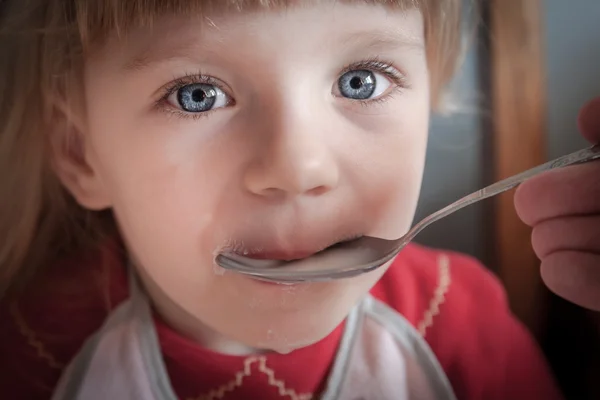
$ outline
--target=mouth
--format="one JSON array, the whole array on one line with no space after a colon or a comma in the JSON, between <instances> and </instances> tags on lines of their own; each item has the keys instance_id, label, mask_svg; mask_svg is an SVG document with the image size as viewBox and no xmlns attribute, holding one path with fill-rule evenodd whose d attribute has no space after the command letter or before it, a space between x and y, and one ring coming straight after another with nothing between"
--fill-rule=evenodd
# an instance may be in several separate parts
<instances>
[{"instance_id":1,"label":"mouth","mask_svg":"<svg viewBox=\"0 0 600 400\"><path fill-rule=\"evenodd\" d=\"M356 241L364 235L353 235L351 236L347 236L342 239L331 242L323 246L315 246L297 247L291 246L286 248L274 246L270 247L264 246L260 247L256 247L252 250L241 248L237 248L229 250L230 252L242 257L258 260L267 260L287 262L295 261L305 259L323 252L343 246L345 244Z\"/></svg>"}]
</instances>

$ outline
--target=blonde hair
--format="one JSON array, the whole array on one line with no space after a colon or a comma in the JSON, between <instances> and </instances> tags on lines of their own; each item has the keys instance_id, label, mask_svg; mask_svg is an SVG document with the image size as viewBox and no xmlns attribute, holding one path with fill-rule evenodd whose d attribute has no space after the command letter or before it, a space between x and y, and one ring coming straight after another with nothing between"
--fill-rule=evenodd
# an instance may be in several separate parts
<instances>
[{"instance_id":1,"label":"blonde hair","mask_svg":"<svg viewBox=\"0 0 600 400\"><path fill-rule=\"evenodd\" d=\"M284 7L296 2L289 0L12 0L0 0L0 298L19 279L63 255L99 241L101 237L115 233L111 214L87 211L78 206L62 187L52 170L48 132L65 118L63 104L76 104L81 91L81 76L85 57L111 33L126 34L132 27L150 24L158 16L171 13L195 13L199 15L218 9L233 12L259 8ZM431 72L432 104L437 106L443 88L453 76L460 50L461 0L353 0L399 8L418 7L424 16L428 63Z\"/></svg>"}]
</instances>

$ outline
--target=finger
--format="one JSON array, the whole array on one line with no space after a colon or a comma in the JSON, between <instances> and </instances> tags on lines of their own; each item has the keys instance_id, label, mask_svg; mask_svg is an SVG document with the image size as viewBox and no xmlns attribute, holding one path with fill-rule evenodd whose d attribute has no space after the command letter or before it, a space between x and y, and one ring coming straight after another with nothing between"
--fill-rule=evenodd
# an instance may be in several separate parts
<instances>
[{"instance_id":1,"label":"finger","mask_svg":"<svg viewBox=\"0 0 600 400\"><path fill-rule=\"evenodd\" d=\"M600 97L599 97L592 100L583 107L579 113L578 122L579 129L583 136L589 141L593 143L597 143L600 142Z\"/></svg>"},{"instance_id":2,"label":"finger","mask_svg":"<svg viewBox=\"0 0 600 400\"><path fill-rule=\"evenodd\" d=\"M556 252L544 259L541 266L541 275L544 282L549 289L558 295L578 305L598 311L600 311L600 255L592 253L565 251L567 252Z\"/></svg>"},{"instance_id":3,"label":"finger","mask_svg":"<svg viewBox=\"0 0 600 400\"><path fill-rule=\"evenodd\" d=\"M517 213L526 224L532 226L542 221L561 216L574 216L600 213L600 161L594 161L589 163L560 169L548 172L533 178L523 183L516 191L514 200Z\"/></svg>"},{"instance_id":4,"label":"finger","mask_svg":"<svg viewBox=\"0 0 600 400\"><path fill-rule=\"evenodd\" d=\"M554 253L564 251L594 252L600 254L600 215L596 215L583 217L570 217L547 220L535 226L532 233L532 246L537 256L542 260Z\"/></svg>"}]
</instances>

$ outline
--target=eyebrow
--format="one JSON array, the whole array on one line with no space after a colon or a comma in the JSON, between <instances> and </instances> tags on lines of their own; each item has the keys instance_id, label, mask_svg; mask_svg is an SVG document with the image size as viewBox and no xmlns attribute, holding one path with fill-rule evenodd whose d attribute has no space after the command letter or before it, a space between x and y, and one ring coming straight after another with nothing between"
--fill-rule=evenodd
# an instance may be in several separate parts
<instances>
[{"instance_id":1,"label":"eyebrow","mask_svg":"<svg viewBox=\"0 0 600 400\"><path fill-rule=\"evenodd\" d=\"M147 49L134 56L129 62L125 63L124 68L125 71L139 71L147 68L155 64L166 62L177 59L189 60L196 63L216 54L204 46L194 41L184 41L173 45L172 42L158 44L157 46L150 45ZM424 44L421 38L408 35L398 31L384 30L371 30L367 31L354 32L341 38L338 42L349 50L367 49L377 51L400 49L424 50Z\"/></svg>"},{"instance_id":2,"label":"eyebrow","mask_svg":"<svg viewBox=\"0 0 600 400\"><path fill-rule=\"evenodd\" d=\"M170 42L147 46L149 47L136 55L129 61L125 63L123 69L128 72L140 71L149 67L155 64L166 62L176 59L190 59L197 63L202 57L198 57L199 54L207 55L211 53L202 46L197 43L184 41L176 44ZM190 56L194 53L194 57Z\"/></svg>"},{"instance_id":3,"label":"eyebrow","mask_svg":"<svg viewBox=\"0 0 600 400\"><path fill-rule=\"evenodd\" d=\"M391 50L396 49L405 49L424 50L424 44L422 38L406 34L400 31L384 30L371 30L367 31L355 32L342 38L343 45L353 49Z\"/></svg>"}]
</instances>

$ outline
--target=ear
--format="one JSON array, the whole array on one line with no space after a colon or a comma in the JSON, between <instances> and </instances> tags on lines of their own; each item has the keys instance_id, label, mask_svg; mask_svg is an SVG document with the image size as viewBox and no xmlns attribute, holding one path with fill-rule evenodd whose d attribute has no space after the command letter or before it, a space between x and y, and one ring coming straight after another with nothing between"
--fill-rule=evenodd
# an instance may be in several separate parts
<instances>
[{"instance_id":1,"label":"ear","mask_svg":"<svg viewBox=\"0 0 600 400\"><path fill-rule=\"evenodd\" d=\"M94 169L90 159L89 142L86 138L83 121L77 117L65 107L57 107L51 122L50 136L51 158L53 168L62 184L82 207L92 210L101 210L110 208L111 202L101 178Z\"/></svg>"}]
</instances>

